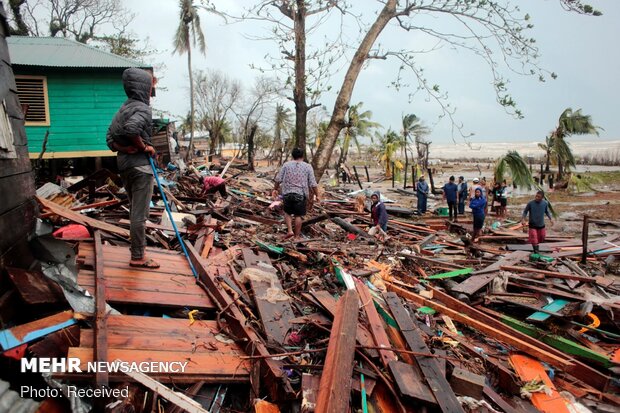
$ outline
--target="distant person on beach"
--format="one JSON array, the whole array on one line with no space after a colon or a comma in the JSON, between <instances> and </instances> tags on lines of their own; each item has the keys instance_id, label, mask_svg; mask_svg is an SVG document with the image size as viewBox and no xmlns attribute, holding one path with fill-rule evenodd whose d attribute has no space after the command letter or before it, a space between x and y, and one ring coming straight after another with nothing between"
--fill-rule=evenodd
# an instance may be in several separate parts
<instances>
[{"instance_id":1,"label":"distant person on beach","mask_svg":"<svg viewBox=\"0 0 620 413\"><path fill-rule=\"evenodd\" d=\"M554 223L553 218L549 209L549 204L544 198L544 192L540 189L536 194L535 199L527 203L522 215L522 224L525 225L526 219L529 215L528 227L529 225L528 238L528 242L532 245L533 253L539 253L539 244L543 243L546 237L545 220L545 216L547 216L552 227Z\"/></svg>"},{"instance_id":2,"label":"distant person on beach","mask_svg":"<svg viewBox=\"0 0 620 413\"><path fill-rule=\"evenodd\" d=\"M427 200L429 192L429 187L425 180L424 175L420 176L420 177L416 186L417 204L417 210L420 215L424 214L427 209Z\"/></svg>"},{"instance_id":3,"label":"distant person on beach","mask_svg":"<svg viewBox=\"0 0 620 413\"><path fill-rule=\"evenodd\" d=\"M467 198L468 194L468 187L464 177L460 175L459 180L457 187L458 203L458 213L462 215L465 213L465 202Z\"/></svg>"},{"instance_id":4,"label":"distant person on beach","mask_svg":"<svg viewBox=\"0 0 620 413\"><path fill-rule=\"evenodd\" d=\"M455 183L455 177L450 175L449 182L443 186L443 199L447 201L449 212L449 220L456 222L458 221L457 210L458 187Z\"/></svg>"},{"instance_id":5,"label":"distant person on beach","mask_svg":"<svg viewBox=\"0 0 620 413\"><path fill-rule=\"evenodd\" d=\"M469 206L471 208L473 216L473 232L472 241L475 242L478 240L481 231L484 225L485 217L485 208L487 203L486 199L482 196L482 192L481 188L476 188L474 192L474 198L470 199Z\"/></svg>"}]
</instances>

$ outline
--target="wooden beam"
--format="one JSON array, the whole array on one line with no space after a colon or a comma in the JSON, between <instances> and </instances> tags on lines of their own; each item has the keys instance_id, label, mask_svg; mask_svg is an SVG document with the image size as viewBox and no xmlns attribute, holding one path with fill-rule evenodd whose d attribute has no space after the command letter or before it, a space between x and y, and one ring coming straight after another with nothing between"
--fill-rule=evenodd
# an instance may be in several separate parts
<instances>
[{"instance_id":1,"label":"wooden beam","mask_svg":"<svg viewBox=\"0 0 620 413\"><path fill-rule=\"evenodd\" d=\"M595 278L578 275L571 274L552 271L544 270L534 268L511 266L500 266L501 270L512 272L531 273L541 274L553 278L557 278L587 282L592 282L596 281Z\"/></svg>"},{"instance_id":2,"label":"wooden beam","mask_svg":"<svg viewBox=\"0 0 620 413\"><path fill-rule=\"evenodd\" d=\"M376 347L382 347L391 348L392 346L390 342L383 323L374 305L374 301L368 289L368 287L358 280L355 280L356 287L364 310L368 319L368 325L372 334ZM384 367L388 368L390 362L398 360L394 352L390 350L379 350L380 358Z\"/></svg>"},{"instance_id":3,"label":"wooden beam","mask_svg":"<svg viewBox=\"0 0 620 413\"><path fill-rule=\"evenodd\" d=\"M347 290L338 302L335 316L330 336L324 367L319 386L315 411L317 413L329 413L344 412L348 411L351 389L351 381L353 370L353 362L355 351L356 333L359 307L358 296L354 290Z\"/></svg>"},{"instance_id":4,"label":"wooden beam","mask_svg":"<svg viewBox=\"0 0 620 413\"><path fill-rule=\"evenodd\" d=\"M226 320L231 333L243 342L243 347L247 354L261 355L261 373L269 384L268 389L273 400L277 400L283 396L287 398L296 398L295 393L282 368L282 362L271 358L268 350L262 339L251 327L235 302L223 288L218 280L221 274L228 274L229 268L224 264L219 264L211 260L204 260L191 244L186 243L187 250L193 265L199 275L197 282L213 300Z\"/></svg>"},{"instance_id":5,"label":"wooden beam","mask_svg":"<svg viewBox=\"0 0 620 413\"><path fill-rule=\"evenodd\" d=\"M464 324L480 331L490 336L538 358L539 359L548 363L555 367L565 369L571 365L570 361L540 349L512 335L498 329L490 326L459 311L427 299L419 295L399 287L389 282L386 282L387 289L395 293L401 297L412 301L418 305L423 306L427 306Z\"/></svg>"},{"instance_id":6,"label":"wooden beam","mask_svg":"<svg viewBox=\"0 0 620 413\"><path fill-rule=\"evenodd\" d=\"M134 380L142 384L171 403L189 413L210 413L206 410L197 402L184 394L176 392L141 372L127 371L125 373ZM120 364L121 360L114 360Z\"/></svg>"},{"instance_id":7,"label":"wooden beam","mask_svg":"<svg viewBox=\"0 0 620 413\"><path fill-rule=\"evenodd\" d=\"M464 411L445 377L442 373L438 361L432 358L420 356L414 356L422 372L442 411L451 413ZM419 330L410 317L398 296L392 292L387 292L384 296L393 316L397 323L404 338L411 351L426 353L431 353Z\"/></svg>"},{"instance_id":8,"label":"wooden beam","mask_svg":"<svg viewBox=\"0 0 620 413\"><path fill-rule=\"evenodd\" d=\"M107 326L106 301L106 290L103 261L104 261L102 241L100 232L96 229L94 233L95 249L95 303L96 309L95 332L94 361L99 362L108 362ZM107 370L98 369L96 373L96 382L97 386L108 386L108 374Z\"/></svg>"},{"instance_id":9,"label":"wooden beam","mask_svg":"<svg viewBox=\"0 0 620 413\"><path fill-rule=\"evenodd\" d=\"M127 238L129 237L129 230L119 227L115 225L92 218L80 214L46 199L38 196L36 198L41 205L55 214L72 221L93 228L120 235Z\"/></svg>"}]
</instances>

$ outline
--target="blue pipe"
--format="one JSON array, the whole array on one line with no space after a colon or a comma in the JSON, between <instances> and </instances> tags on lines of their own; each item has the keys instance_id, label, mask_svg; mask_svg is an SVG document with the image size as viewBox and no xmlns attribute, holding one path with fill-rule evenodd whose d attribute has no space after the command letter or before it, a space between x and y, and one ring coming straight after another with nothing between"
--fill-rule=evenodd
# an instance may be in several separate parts
<instances>
[{"instance_id":1,"label":"blue pipe","mask_svg":"<svg viewBox=\"0 0 620 413\"><path fill-rule=\"evenodd\" d=\"M188 262L193 274L196 279L198 279L198 274L195 268L192 263L188 253L184 242L179 232L175 222L168 204L168 201L161 185L157 171L152 157L148 156L149 161L160 193L162 198L164 202L165 208L174 230L177 238L181 246L183 252Z\"/></svg>"}]
</instances>

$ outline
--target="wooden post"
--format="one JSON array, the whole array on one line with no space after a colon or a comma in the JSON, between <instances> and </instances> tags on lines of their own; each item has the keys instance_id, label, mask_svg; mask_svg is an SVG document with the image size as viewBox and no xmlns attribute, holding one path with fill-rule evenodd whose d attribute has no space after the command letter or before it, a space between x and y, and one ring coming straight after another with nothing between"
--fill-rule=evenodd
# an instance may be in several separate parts
<instances>
[{"instance_id":1,"label":"wooden post","mask_svg":"<svg viewBox=\"0 0 620 413\"><path fill-rule=\"evenodd\" d=\"M395 186L395 164L396 163L392 162L392 188L396 187Z\"/></svg>"},{"instance_id":2,"label":"wooden post","mask_svg":"<svg viewBox=\"0 0 620 413\"><path fill-rule=\"evenodd\" d=\"M411 172L412 182L412 187L415 188L416 178L416 166L414 163L412 166L411 164L411 168L412 174Z\"/></svg>"},{"instance_id":3,"label":"wooden post","mask_svg":"<svg viewBox=\"0 0 620 413\"><path fill-rule=\"evenodd\" d=\"M360 180L355 164L353 167L355 176L360 189L363 189L363 187Z\"/></svg>"},{"instance_id":4,"label":"wooden post","mask_svg":"<svg viewBox=\"0 0 620 413\"><path fill-rule=\"evenodd\" d=\"M366 175L367 179L368 184L369 183L371 182L370 180L369 173L367 165L364 165Z\"/></svg>"},{"instance_id":5,"label":"wooden post","mask_svg":"<svg viewBox=\"0 0 620 413\"><path fill-rule=\"evenodd\" d=\"M95 349L94 360L97 362L108 362L107 346L107 330L106 326L107 322L106 305L106 289L104 271L104 265L103 248L101 240L101 235L99 230L94 230L95 252L95 303L96 309L95 332ZM96 375L96 383L98 387L108 386L108 374L107 370L97 370Z\"/></svg>"},{"instance_id":6,"label":"wooden post","mask_svg":"<svg viewBox=\"0 0 620 413\"><path fill-rule=\"evenodd\" d=\"M581 261L582 263L586 263L588 250L588 241L589 221L589 217L588 215L584 215L583 219L582 238L582 256Z\"/></svg>"},{"instance_id":7,"label":"wooden post","mask_svg":"<svg viewBox=\"0 0 620 413\"><path fill-rule=\"evenodd\" d=\"M407 177L409 164L407 159L406 162L404 170L404 178L403 189L406 189L407 185Z\"/></svg>"}]
</instances>

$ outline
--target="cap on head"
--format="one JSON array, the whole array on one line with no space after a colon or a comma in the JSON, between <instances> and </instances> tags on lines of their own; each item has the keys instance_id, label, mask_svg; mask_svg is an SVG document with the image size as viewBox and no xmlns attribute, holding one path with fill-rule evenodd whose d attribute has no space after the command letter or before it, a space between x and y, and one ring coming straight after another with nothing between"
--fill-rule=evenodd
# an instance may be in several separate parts
<instances>
[{"instance_id":1,"label":"cap on head","mask_svg":"<svg viewBox=\"0 0 620 413\"><path fill-rule=\"evenodd\" d=\"M481 181L477 178L474 178L473 181L474 183L478 183Z\"/></svg>"},{"instance_id":2,"label":"cap on head","mask_svg":"<svg viewBox=\"0 0 620 413\"><path fill-rule=\"evenodd\" d=\"M371 196L372 197L377 197L380 201L380 191L376 190L378 191L374 191Z\"/></svg>"}]
</instances>

